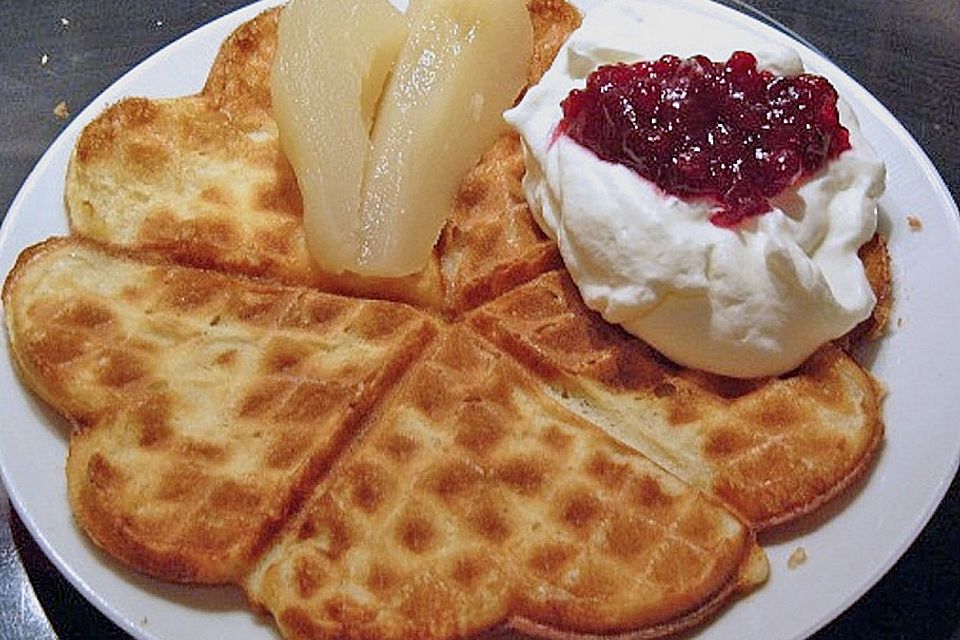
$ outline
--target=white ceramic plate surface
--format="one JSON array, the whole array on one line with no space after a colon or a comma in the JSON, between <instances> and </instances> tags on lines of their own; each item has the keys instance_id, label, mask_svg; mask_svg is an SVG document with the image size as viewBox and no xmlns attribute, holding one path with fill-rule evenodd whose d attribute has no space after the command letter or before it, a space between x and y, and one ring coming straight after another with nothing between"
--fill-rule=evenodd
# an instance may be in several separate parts
<instances>
[{"instance_id":1,"label":"white ceramic plate surface","mask_svg":"<svg viewBox=\"0 0 960 640\"><path fill-rule=\"evenodd\" d=\"M888 165L888 187L881 204L883 227L888 234L893 261L896 300L891 330L876 350L870 366L889 391L884 408L887 431L884 447L871 473L856 488L813 518L762 539L771 561L771 579L762 589L733 605L695 636L711 640L769 639L786 640L806 637L841 613L884 575L919 533L946 492L960 459L960 411L960 339L954 313L960 306L960 225L956 206L932 164L902 126L868 92L822 56L784 34L732 10L701 0L665 0L679 15L691 10L717 21L717 29L744 29L797 49L811 71L827 76L856 111L868 138ZM238 589L176 586L148 579L128 571L94 548L74 525L67 502L63 469L69 440L66 425L36 400L16 378L4 339L0 356L0 467L8 493L25 524L52 561L90 601L134 637L145 640L220 639L268 640L278 637L269 620L250 614ZM195 31L137 66L91 103L49 148L19 192L0 230L0 273L6 274L22 249L47 237L68 232L62 194L67 158L81 128L111 103L125 96L168 97L198 92L219 45L232 29L276 2L271 0L251 5ZM787 557L802 545L808 561L796 569L787 569ZM908 215L922 220L922 230L910 230ZM588 9L600 0L579 0L576 4Z\"/></svg>"}]
</instances>

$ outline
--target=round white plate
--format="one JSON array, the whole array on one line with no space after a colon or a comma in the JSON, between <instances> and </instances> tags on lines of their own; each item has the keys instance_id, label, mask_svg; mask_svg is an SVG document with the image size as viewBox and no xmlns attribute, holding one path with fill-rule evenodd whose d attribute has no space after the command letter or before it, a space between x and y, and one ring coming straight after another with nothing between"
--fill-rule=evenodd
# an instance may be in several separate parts
<instances>
[{"instance_id":1,"label":"round white plate","mask_svg":"<svg viewBox=\"0 0 960 640\"><path fill-rule=\"evenodd\" d=\"M946 492L960 460L960 395L955 391L960 375L960 342L950 310L960 309L960 226L957 208L932 164L902 126L868 92L821 55L769 26L706 0L662 0L679 13L692 10L717 21L717 29L744 29L797 49L811 71L827 76L858 113L865 133L888 164L888 189L881 203L883 228L888 234L893 262L896 301L890 331L873 354L871 369L889 391L884 408L887 433L882 453L869 476L850 492L811 519L762 539L771 561L771 579L762 589L737 602L695 635L700 639L721 640L762 637L771 640L801 639L832 620L882 577L919 533ZM249 613L239 589L182 587L147 579L121 567L93 547L75 526L67 503L64 470L69 435L65 425L30 394L17 379L7 352L0 354L0 466L8 492L23 521L51 560L88 599L130 634L144 640L244 638L266 640L278 637L269 620ZM265 0L222 18L175 42L128 73L86 108L47 151L19 192L0 231L0 273L7 273L22 249L49 236L68 232L62 196L67 159L80 129L108 105L126 95L168 97L198 92L220 43L236 26L277 2ZM788 570L787 557L802 545L808 562ZM922 230L911 230L908 216L922 220ZM587 9L602 0L577 0L577 4Z\"/></svg>"}]
</instances>

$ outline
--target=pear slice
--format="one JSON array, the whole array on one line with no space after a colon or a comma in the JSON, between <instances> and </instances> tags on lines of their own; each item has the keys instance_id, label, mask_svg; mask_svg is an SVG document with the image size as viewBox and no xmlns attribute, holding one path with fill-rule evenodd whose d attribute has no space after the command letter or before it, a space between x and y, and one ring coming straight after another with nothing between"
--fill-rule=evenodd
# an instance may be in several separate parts
<instances>
[{"instance_id":1,"label":"pear slice","mask_svg":"<svg viewBox=\"0 0 960 640\"><path fill-rule=\"evenodd\" d=\"M274 115L279 127L281 146L295 172L303 199L305 235L309 254L324 269L337 274L356 262L359 230L357 226L363 176L369 154L371 126L386 79L407 36L407 19L387 0L291 0L281 15L271 85Z\"/></svg>"},{"instance_id":2,"label":"pear slice","mask_svg":"<svg viewBox=\"0 0 960 640\"><path fill-rule=\"evenodd\" d=\"M517 0L411 0L410 35L399 56L385 91L373 130L371 156L364 182L364 192L360 213L361 244L356 272L380 276L401 276L420 270L426 263L451 208L453 197L464 174L473 166L504 125L501 113L514 102L525 81L532 50L532 26L524 3Z\"/></svg>"}]
</instances>

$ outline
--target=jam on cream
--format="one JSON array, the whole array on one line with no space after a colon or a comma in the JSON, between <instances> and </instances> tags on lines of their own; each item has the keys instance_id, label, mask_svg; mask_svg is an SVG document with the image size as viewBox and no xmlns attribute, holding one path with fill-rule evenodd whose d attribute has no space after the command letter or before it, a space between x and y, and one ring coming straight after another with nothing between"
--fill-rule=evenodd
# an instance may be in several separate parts
<instances>
[{"instance_id":1,"label":"jam on cream","mask_svg":"<svg viewBox=\"0 0 960 640\"><path fill-rule=\"evenodd\" d=\"M593 151L599 158L627 166L668 193L685 198L707 198L719 206L709 219L718 226L732 226L771 209L768 199L820 170L826 162L850 148L848 131L839 123L836 91L825 78L811 74L783 77L757 68L754 55L738 50L726 62L714 62L701 55L686 59L666 55L657 60L601 66L587 77L585 89L574 89L561 104L564 116L556 130Z\"/></svg>"},{"instance_id":2,"label":"jam on cream","mask_svg":"<svg viewBox=\"0 0 960 640\"><path fill-rule=\"evenodd\" d=\"M787 179L776 189L757 180L761 197L741 191L721 197L714 193L677 194L615 158L610 159L575 140L562 106L572 91L587 91L588 78L601 66L675 60L750 62L733 56L736 51L750 51L758 74L768 83L805 76L797 53L750 31L652 0L613 0L588 13L580 29L573 33L544 77L505 117L522 135L527 170L523 187L539 225L557 242L566 266L588 305L682 365L736 377L775 375L794 369L823 343L842 335L868 316L876 302L856 251L876 230L876 203L883 190L884 167L864 139L854 114L841 99L835 103L841 127L827 132L822 166L808 168L781 154ZM783 153L783 144L759 148L742 147L752 155ZM818 95L835 96L818 84Z\"/></svg>"}]
</instances>

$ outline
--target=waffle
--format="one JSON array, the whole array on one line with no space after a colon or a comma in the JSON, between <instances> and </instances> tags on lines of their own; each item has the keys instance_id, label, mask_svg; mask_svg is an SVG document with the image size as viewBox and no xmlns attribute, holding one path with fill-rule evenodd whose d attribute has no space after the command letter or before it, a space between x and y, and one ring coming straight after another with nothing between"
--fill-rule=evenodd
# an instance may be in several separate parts
<instances>
[{"instance_id":1,"label":"waffle","mask_svg":"<svg viewBox=\"0 0 960 640\"><path fill-rule=\"evenodd\" d=\"M130 250L155 252L182 264L273 278L291 284L305 285L331 292L414 302L425 307L439 307L443 297L436 255L419 273L400 278L374 278L328 273L313 265L307 252L302 222L302 203L294 172L281 152L278 129L270 110L269 72L276 46L278 10L270 11L243 25L226 40L215 61L205 87L198 95L162 100L127 98L113 105L84 129L71 155L66 182L66 201L71 233Z\"/></svg>"},{"instance_id":2,"label":"waffle","mask_svg":"<svg viewBox=\"0 0 960 640\"><path fill-rule=\"evenodd\" d=\"M531 215L521 188L524 165L519 136L512 131L502 135L465 177L454 201L450 220L444 229L439 243L447 312L456 316L546 271L563 266L556 245L545 236ZM535 46L529 77L530 84L536 83L549 66L566 37L580 24L580 16L571 6L560 0L529 0L528 5L532 20Z\"/></svg>"},{"instance_id":3,"label":"waffle","mask_svg":"<svg viewBox=\"0 0 960 640\"><path fill-rule=\"evenodd\" d=\"M837 346L826 345L789 376L744 382L676 367L642 342L611 325L586 308L567 272L554 271L510 292L470 314L469 322L551 384L553 394L571 409L604 426L619 438L688 482L720 498L759 530L810 512L843 489L864 471L883 434L879 403L882 394L871 377Z\"/></svg>"},{"instance_id":4,"label":"waffle","mask_svg":"<svg viewBox=\"0 0 960 640\"><path fill-rule=\"evenodd\" d=\"M23 381L72 424L67 474L70 502L80 527L101 547L136 570L171 581L236 584L292 638L453 638L503 631L548 638L619 635L648 638L686 630L766 579L767 565L755 533L812 511L845 489L868 468L882 438L879 385L847 354L881 333L890 307L890 272L885 244L878 237L860 252L880 302L872 318L786 376L743 382L682 369L586 309L551 243L538 228L522 195L523 160L517 135L505 132L464 179L430 263L418 274L400 280L325 273L311 264L302 235L300 191L280 148L270 106L269 77L279 12L273 9L240 27L224 44L199 95L163 100L128 98L108 108L81 133L68 170L66 199L72 235L25 250L3 288L10 347ZM580 17L562 0L527 0L536 39L529 80L538 79Z\"/></svg>"},{"instance_id":5,"label":"waffle","mask_svg":"<svg viewBox=\"0 0 960 640\"><path fill-rule=\"evenodd\" d=\"M767 574L750 529L722 507L547 398L516 364L460 326L450 329L373 414L362 442L345 456L247 582L248 594L274 613L286 637L448 638L472 635L506 623L521 630L602 633L641 629L653 634L696 622L732 591L749 587Z\"/></svg>"},{"instance_id":6,"label":"waffle","mask_svg":"<svg viewBox=\"0 0 960 640\"><path fill-rule=\"evenodd\" d=\"M138 569L168 580L208 583L236 582L355 430L365 411L398 376L430 336L432 320L411 308L392 303L345 298L165 264L150 264L105 252L85 241L55 238L22 254L3 291L11 345L22 379L73 425L67 471L70 503L79 524L105 551Z\"/></svg>"}]
</instances>

